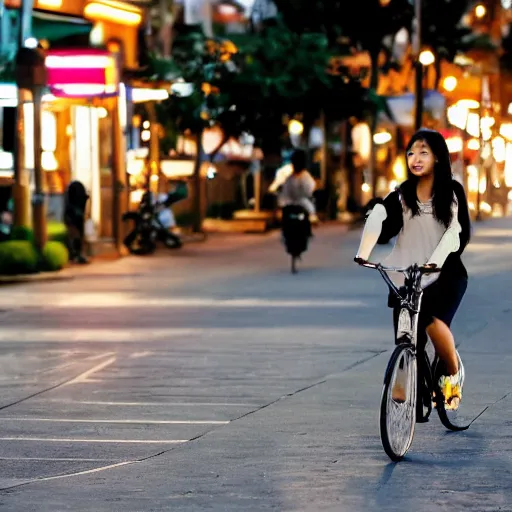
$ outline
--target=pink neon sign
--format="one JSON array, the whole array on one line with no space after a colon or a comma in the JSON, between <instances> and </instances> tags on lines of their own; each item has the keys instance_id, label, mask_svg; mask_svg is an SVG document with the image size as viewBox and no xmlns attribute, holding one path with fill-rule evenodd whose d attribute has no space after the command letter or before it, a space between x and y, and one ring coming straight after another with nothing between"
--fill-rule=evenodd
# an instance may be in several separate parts
<instances>
[{"instance_id":1,"label":"pink neon sign","mask_svg":"<svg viewBox=\"0 0 512 512\"><path fill-rule=\"evenodd\" d=\"M48 74L48 85L52 93L58 97L72 97L76 98L98 96L114 96L118 94L119 74L116 58L109 51L97 49L71 49L69 50L51 50L47 52L46 63Z\"/></svg>"}]
</instances>

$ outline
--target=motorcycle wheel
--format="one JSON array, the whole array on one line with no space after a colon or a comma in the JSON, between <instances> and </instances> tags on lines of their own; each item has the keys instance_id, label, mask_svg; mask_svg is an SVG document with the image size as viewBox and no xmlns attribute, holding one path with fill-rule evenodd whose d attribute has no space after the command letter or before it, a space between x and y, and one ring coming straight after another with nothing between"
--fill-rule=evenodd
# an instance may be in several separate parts
<instances>
[{"instance_id":1,"label":"motorcycle wheel","mask_svg":"<svg viewBox=\"0 0 512 512\"><path fill-rule=\"evenodd\" d=\"M174 234L170 232L166 232L163 237L163 241L166 247L170 249L176 249L181 248L183 244L179 237Z\"/></svg>"},{"instance_id":2,"label":"motorcycle wheel","mask_svg":"<svg viewBox=\"0 0 512 512\"><path fill-rule=\"evenodd\" d=\"M124 244L132 255L147 255L153 253L156 249L156 244L152 240L145 236L137 232L131 232L124 240Z\"/></svg>"}]
</instances>

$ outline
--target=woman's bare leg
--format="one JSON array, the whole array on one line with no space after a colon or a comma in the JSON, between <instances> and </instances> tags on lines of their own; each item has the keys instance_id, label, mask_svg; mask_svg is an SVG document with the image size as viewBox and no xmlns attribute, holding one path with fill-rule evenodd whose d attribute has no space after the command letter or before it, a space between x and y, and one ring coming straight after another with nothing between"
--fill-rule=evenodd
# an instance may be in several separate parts
<instances>
[{"instance_id":1,"label":"woman's bare leg","mask_svg":"<svg viewBox=\"0 0 512 512\"><path fill-rule=\"evenodd\" d=\"M427 333L432 341L437 354L441 360L445 363L448 375L455 375L459 369L457 354L455 346L455 341L452 333L449 327L445 323L435 317L432 323L427 328Z\"/></svg>"}]
</instances>

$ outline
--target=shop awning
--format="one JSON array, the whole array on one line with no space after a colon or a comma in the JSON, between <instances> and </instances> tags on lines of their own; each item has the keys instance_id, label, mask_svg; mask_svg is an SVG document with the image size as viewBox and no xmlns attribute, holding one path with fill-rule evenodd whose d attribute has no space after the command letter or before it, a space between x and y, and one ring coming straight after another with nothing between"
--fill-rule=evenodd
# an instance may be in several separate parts
<instances>
[{"instance_id":1,"label":"shop awning","mask_svg":"<svg viewBox=\"0 0 512 512\"><path fill-rule=\"evenodd\" d=\"M33 36L39 40L46 40L53 42L63 39L76 36L88 36L92 29L92 23L82 18L51 14L34 11L33 14L32 26Z\"/></svg>"}]
</instances>

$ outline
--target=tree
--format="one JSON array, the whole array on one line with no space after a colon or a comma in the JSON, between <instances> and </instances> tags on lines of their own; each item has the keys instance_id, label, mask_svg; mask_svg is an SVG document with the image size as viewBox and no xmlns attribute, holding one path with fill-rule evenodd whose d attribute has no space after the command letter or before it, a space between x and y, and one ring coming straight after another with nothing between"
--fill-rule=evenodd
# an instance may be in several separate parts
<instances>
[{"instance_id":1,"label":"tree","mask_svg":"<svg viewBox=\"0 0 512 512\"><path fill-rule=\"evenodd\" d=\"M230 40L207 39L202 32L193 30L175 40L173 51L173 63L179 70L180 79L190 85L191 93L183 96L176 95L159 106L159 118L163 121L167 120L167 128L170 128L169 120L180 133L188 131L195 137L197 149L194 171L194 215L193 228L196 233L202 230L201 186L201 168L204 158L202 143L202 137L205 129L216 124L222 124L224 128L224 139L214 153L219 150L232 134L234 127L228 122L235 117L230 110L231 106L227 95L220 92L219 85L231 82L239 70L237 59L238 50Z\"/></svg>"},{"instance_id":2,"label":"tree","mask_svg":"<svg viewBox=\"0 0 512 512\"><path fill-rule=\"evenodd\" d=\"M341 41L353 52L368 52L370 59L370 85L367 98L368 102L367 115L370 123L372 138L377 126L377 116L379 108L383 103L377 95L377 89L379 81L379 59L384 50L388 62L392 52L385 46L386 39L393 39L397 32L404 27L410 29L413 16L413 10L409 0L370 0L348 3L341 0L317 0L313 3L306 0L274 0L286 24L295 31L306 32L310 30L319 30L327 36L333 50ZM372 192L376 194L375 151L373 147L371 164L372 182Z\"/></svg>"},{"instance_id":3,"label":"tree","mask_svg":"<svg viewBox=\"0 0 512 512\"><path fill-rule=\"evenodd\" d=\"M198 143L199 150L197 155L194 176L197 190L200 183L200 169L204 156L201 151L200 143L203 131L208 127L217 125L222 127L224 138L215 152L231 137L237 138L244 132L250 132L264 152L278 153L287 134L287 127L283 120L300 114L306 127L311 125L322 109L332 103L334 111L352 113L360 106L363 92L359 84L329 75L328 64L331 55L327 39L323 34L298 34L279 23L266 29L258 35L246 36L235 39L239 46L226 39L209 39L195 30L175 40L173 54L173 61L184 81L193 85L193 93L185 97L174 97L160 106L160 119L180 132L188 131L193 134ZM200 230L200 206L196 201L194 229ZM343 97L348 90L352 101L347 104L333 100L338 96Z\"/></svg>"},{"instance_id":4,"label":"tree","mask_svg":"<svg viewBox=\"0 0 512 512\"><path fill-rule=\"evenodd\" d=\"M283 118L302 114L306 126L314 120L323 104L325 94L332 84L332 79L327 73L328 62L330 55L326 38L321 34L298 34L289 30L286 26L279 24L267 28L241 48L243 63L240 72L231 84L227 84L227 92L245 125L261 144L272 143L270 139L282 134L284 129Z\"/></svg>"},{"instance_id":5,"label":"tree","mask_svg":"<svg viewBox=\"0 0 512 512\"><path fill-rule=\"evenodd\" d=\"M349 6L345 0L317 0L313 2L306 0L274 0L285 22L292 30L303 33L313 31L323 33L327 36L333 50L340 41L347 40L349 46L356 50L369 52L371 60L371 81L370 88L377 89L379 71L378 64L380 55L385 46L384 42L387 36L393 36L403 27L410 28L413 15L412 6L408 0L371 0L351 2Z\"/></svg>"},{"instance_id":6,"label":"tree","mask_svg":"<svg viewBox=\"0 0 512 512\"><path fill-rule=\"evenodd\" d=\"M441 76L441 64L443 60L453 62L458 52L468 48L467 38L472 32L470 28L461 26L460 21L472 3L470 0L427 0L424 4L422 15L422 41L424 45L430 47L436 55L435 66L436 75L434 88L437 90ZM442 11L442 16L438 15Z\"/></svg>"},{"instance_id":7,"label":"tree","mask_svg":"<svg viewBox=\"0 0 512 512\"><path fill-rule=\"evenodd\" d=\"M314 122L320 118L325 129L331 120L345 119L353 115L360 116L365 106L364 91L359 80L352 78L345 69L336 74L329 69L332 55L327 35L320 33L298 33L289 29L282 22L277 21L263 29L253 41L251 48L245 48L246 62L241 73L233 83L232 98L237 97L236 102L243 117L250 122L250 131L255 135L257 143L261 146L265 154L279 154L283 144L289 141L286 119L300 118L304 126L303 138L307 141ZM325 166L326 159L319 175L323 180L323 197L328 202L333 197L330 177ZM319 201L318 208L324 208Z\"/></svg>"}]
</instances>

